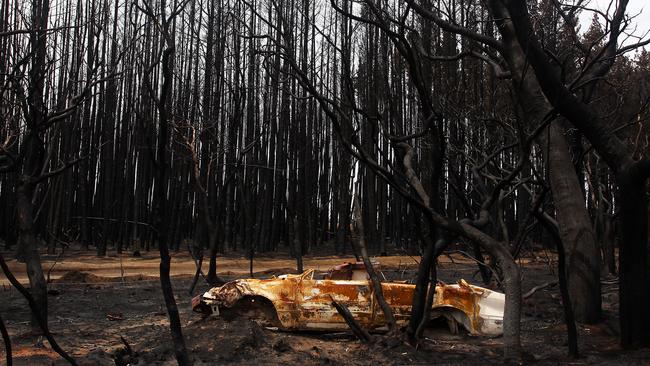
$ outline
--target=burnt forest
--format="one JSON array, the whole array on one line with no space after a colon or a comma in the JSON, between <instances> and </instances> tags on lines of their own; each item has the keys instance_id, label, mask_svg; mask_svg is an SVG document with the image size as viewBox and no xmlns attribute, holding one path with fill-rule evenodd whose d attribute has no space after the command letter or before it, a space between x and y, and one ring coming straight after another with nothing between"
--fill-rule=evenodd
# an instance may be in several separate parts
<instances>
[{"instance_id":1,"label":"burnt forest","mask_svg":"<svg viewBox=\"0 0 650 366\"><path fill-rule=\"evenodd\" d=\"M650 10L644 0L0 0L0 365L507 365L650 365Z\"/></svg>"}]
</instances>

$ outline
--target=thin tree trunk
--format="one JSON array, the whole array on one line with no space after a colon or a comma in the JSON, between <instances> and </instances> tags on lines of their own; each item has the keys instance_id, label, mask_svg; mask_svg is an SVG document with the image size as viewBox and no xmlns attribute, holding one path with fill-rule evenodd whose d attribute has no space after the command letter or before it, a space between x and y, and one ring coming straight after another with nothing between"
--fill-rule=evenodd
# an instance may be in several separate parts
<instances>
[{"instance_id":1,"label":"thin tree trunk","mask_svg":"<svg viewBox=\"0 0 650 366\"><path fill-rule=\"evenodd\" d=\"M2 336L5 347L6 363L7 366L12 366L12 362L13 360L12 355L12 351L11 340L5 325L4 321L0 315L0 332Z\"/></svg>"},{"instance_id":2,"label":"thin tree trunk","mask_svg":"<svg viewBox=\"0 0 650 366\"><path fill-rule=\"evenodd\" d=\"M354 223L356 233L354 243L363 260L365 267L370 279L375 297L381 308L390 333L394 335L397 331L396 322L391 308L384 298L381 282L368 255L365 239L365 235L361 209L359 201L358 195L355 195L354 200Z\"/></svg>"},{"instance_id":3,"label":"thin tree trunk","mask_svg":"<svg viewBox=\"0 0 650 366\"><path fill-rule=\"evenodd\" d=\"M166 14L164 0L161 6L163 12L162 16L163 26L162 32L166 46L162 55L162 85L157 107L158 111L158 137L156 155L156 165L157 171L153 197L155 226L154 234L157 240L160 257L160 264L159 268L162 291L170 322L170 328L176 359L179 365L193 365L192 361L188 354L182 332L179 313L173 292L170 276L170 268L171 258L169 254L167 219L169 206L167 196L167 181L169 134L169 108L174 67L175 45L169 28L170 24Z\"/></svg>"},{"instance_id":4,"label":"thin tree trunk","mask_svg":"<svg viewBox=\"0 0 650 366\"><path fill-rule=\"evenodd\" d=\"M303 265L302 244L300 238L298 234L300 231L300 222L297 217L297 215L293 215L293 230L294 234L293 237L293 241L294 255L296 259L296 264L298 273L302 273L304 270Z\"/></svg>"},{"instance_id":5,"label":"thin tree trunk","mask_svg":"<svg viewBox=\"0 0 650 366\"><path fill-rule=\"evenodd\" d=\"M46 319L41 316L43 312L35 298L30 293L15 277L8 267L2 254L0 254L0 267L8 281L15 287L27 301L32 314L46 339L47 339L53 349L62 357L72 365L77 365L76 361L61 348L51 334Z\"/></svg>"},{"instance_id":6,"label":"thin tree trunk","mask_svg":"<svg viewBox=\"0 0 650 366\"><path fill-rule=\"evenodd\" d=\"M366 343L372 343L373 338L358 322L353 316L347 307L343 304L337 302L333 300L331 304L332 304L340 315L341 315L357 338Z\"/></svg>"}]
</instances>

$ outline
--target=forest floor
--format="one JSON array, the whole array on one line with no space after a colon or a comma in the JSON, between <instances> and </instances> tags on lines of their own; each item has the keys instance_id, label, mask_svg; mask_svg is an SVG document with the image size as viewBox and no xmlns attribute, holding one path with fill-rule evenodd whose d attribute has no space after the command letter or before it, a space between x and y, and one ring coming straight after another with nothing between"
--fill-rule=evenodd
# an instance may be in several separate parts
<instances>
[{"instance_id":1,"label":"forest floor","mask_svg":"<svg viewBox=\"0 0 650 366\"><path fill-rule=\"evenodd\" d=\"M46 272L57 262L50 272L49 297L50 327L57 341L83 365L115 365L115 359L124 353L123 337L137 354L138 365L160 364L175 365L165 308L157 278L158 262L156 252L146 253L140 258L110 256L105 258L71 252L61 257L44 257L44 268ZM261 365L338 365L501 364L502 338L471 337L465 334L452 334L444 327L428 330L418 349L397 342L379 342L373 345L362 344L347 333L289 333L262 328L248 320L226 321L217 317L204 317L191 311L188 289L194 269L193 261L187 254L174 255L172 265L173 283L188 350L197 364ZM522 312L522 340L527 356L526 363L587 365L602 364L650 365L649 350L623 351L618 344L618 322L616 317L618 297L615 280L603 284L604 322L591 326L579 326L581 358L575 360L568 358L559 289L555 286L544 287L524 300ZM38 340L30 331L28 306L19 293L7 285L5 277L0 277L0 313L5 321L13 343L14 365L66 364L51 350L46 340L44 346L35 346ZM552 269L556 265L552 255L539 253L522 262L523 292L555 280ZM480 285L475 264L455 254L441 258L438 271L440 279L449 283L461 278ZM415 274L418 259L410 256L377 257L386 278L411 279ZM295 261L277 255L260 257L254 261L255 277L266 277L291 271ZM219 274L226 280L248 276L249 261L242 257L219 257ZM305 267L322 271L353 258L325 256L321 257L305 257ZM20 279L25 280L23 265L11 260L10 265ZM208 286L200 281L195 294L206 290ZM0 353L0 364L4 363L3 349Z\"/></svg>"}]
</instances>

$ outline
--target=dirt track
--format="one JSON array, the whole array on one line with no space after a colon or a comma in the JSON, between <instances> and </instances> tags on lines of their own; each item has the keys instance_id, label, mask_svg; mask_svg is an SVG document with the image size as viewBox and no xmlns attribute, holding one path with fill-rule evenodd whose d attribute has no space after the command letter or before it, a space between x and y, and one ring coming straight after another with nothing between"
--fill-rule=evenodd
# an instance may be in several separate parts
<instances>
[{"instance_id":1,"label":"dirt track","mask_svg":"<svg viewBox=\"0 0 650 366\"><path fill-rule=\"evenodd\" d=\"M69 253L62 257L43 255L42 260L44 272L50 272L51 281L57 279L71 271L80 271L103 277L118 278L125 276L158 276L159 257L157 252L149 252L138 258L134 258L126 253L121 256L116 255L99 258L93 255L85 254ZM249 274L249 259L242 257L228 256L218 258L218 274L233 276ZM295 269L295 261L286 258L270 257L266 256L254 259L254 272L259 272L285 270L287 271ZM355 257L317 256L305 256L304 261L304 268L311 268L324 271L336 265L346 261L353 261ZM193 260L187 253L172 254L171 276L194 275L196 268ZM409 256L387 256L377 258L383 268L399 269L407 271L417 269L417 258ZM9 260L8 264L15 276L23 283L27 283L25 265L14 260ZM471 262L458 255L454 255L453 260L457 263L471 264ZM0 284L8 285L8 281L0 273ZM208 264L205 260L201 269L207 274ZM441 258L441 263L451 263L451 258ZM13 258L12 253L7 253L4 258Z\"/></svg>"}]
</instances>

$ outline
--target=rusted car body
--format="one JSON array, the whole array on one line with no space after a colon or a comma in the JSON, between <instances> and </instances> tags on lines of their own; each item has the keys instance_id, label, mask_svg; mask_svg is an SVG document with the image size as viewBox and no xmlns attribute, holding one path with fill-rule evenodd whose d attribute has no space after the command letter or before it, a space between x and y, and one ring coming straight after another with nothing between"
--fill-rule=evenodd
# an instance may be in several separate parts
<instances>
[{"instance_id":1,"label":"rusted car body","mask_svg":"<svg viewBox=\"0 0 650 366\"><path fill-rule=\"evenodd\" d=\"M234 313L238 316L246 315L258 319L264 318L266 325L272 325L284 330L322 330L326 331L343 330L348 328L345 321L332 305L332 299L345 305L364 328L379 330L386 327L383 313L377 302L373 292L373 287L369 280L313 279L314 270L309 270L299 275L284 275L269 279L242 279L229 282L222 286L213 288L205 293L194 298L192 302L193 310L207 314L214 314L228 317ZM438 284L431 313L433 318L442 317L446 318L452 330L456 330L459 324L473 335L501 335L502 328L505 295L491 290L467 284L463 279L456 284ZM391 307L398 325L405 325L410 316L414 285L405 283L383 282L382 289L385 299Z\"/></svg>"}]
</instances>

